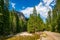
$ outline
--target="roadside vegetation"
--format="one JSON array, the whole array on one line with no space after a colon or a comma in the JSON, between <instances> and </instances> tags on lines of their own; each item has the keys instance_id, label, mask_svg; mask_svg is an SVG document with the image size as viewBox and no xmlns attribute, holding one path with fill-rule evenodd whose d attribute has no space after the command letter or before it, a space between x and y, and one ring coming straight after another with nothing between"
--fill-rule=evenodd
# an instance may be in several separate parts
<instances>
[{"instance_id":1,"label":"roadside vegetation","mask_svg":"<svg viewBox=\"0 0 60 40\"><path fill-rule=\"evenodd\" d=\"M33 36L23 36L19 35L21 36L16 36L6 39L7 40L36 40L40 38L40 35L36 34L31 35Z\"/></svg>"}]
</instances>

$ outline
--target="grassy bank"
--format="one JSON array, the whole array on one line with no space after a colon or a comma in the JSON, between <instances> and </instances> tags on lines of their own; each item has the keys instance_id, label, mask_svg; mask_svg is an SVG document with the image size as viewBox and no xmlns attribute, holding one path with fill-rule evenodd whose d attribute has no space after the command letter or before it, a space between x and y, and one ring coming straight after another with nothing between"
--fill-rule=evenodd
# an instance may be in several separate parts
<instances>
[{"instance_id":1,"label":"grassy bank","mask_svg":"<svg viewBox=\"0 0 60 40\"><path fill-rule=\"evenodd\" d=\"M36 40L40 38L41 37L37 34L33 34L33 36L16 36L6 39L7 40Z\"/></svg>"}]
</instances>

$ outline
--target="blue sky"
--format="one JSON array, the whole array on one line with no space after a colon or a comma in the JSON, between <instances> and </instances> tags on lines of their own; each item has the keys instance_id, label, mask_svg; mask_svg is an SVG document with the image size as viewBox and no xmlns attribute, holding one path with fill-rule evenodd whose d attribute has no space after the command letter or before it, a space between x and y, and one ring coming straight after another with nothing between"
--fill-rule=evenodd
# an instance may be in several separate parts
<instances>
[{"instance_id":1,"label":"blue sky","mask_svg":"<svg viewBox=\"0 0 60 40\"><path fill-rule=\"evenodd\" d=\"M10 0L10 9L14 8L16 11L23 12L23 15L24 13L25 17L29 17L31 13L32 15L33 11L33 7L35 6L38 14L39 12L40 14L42 19L45 20L47 18L48 12L48 11L52 11L56 3L56 0Z\"/></svg>"},{"instance_id":2,"label":"blue sky","mask_svg":"<svg viewBox=\"0 0 60 40\"><path fill-rule=\"evenodd\" d=\"M10 0L10 3L11 3L15 3L16 5L15 4L15 9L19 11L19 10L23 10L28 7L33 7L37 5L42 1L40 0L17 0L19 1L15 0ZM10 5L10 9L12 7L11 4Z\"/></svg>"}]
</instances>

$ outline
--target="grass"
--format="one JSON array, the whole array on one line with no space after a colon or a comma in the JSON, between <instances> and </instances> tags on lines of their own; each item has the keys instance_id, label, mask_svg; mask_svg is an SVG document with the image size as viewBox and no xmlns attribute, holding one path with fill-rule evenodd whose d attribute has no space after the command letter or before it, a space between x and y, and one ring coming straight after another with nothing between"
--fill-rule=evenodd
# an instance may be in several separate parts
<instances>
[{"instance_id":1,"label":"grass","mask_svg":"<svg viewBox=\"0 0 60 40\"><path fill-rule=\"evenodd\" d=\"M41 37L37 34L33 34L33 36L16 36L6 39L7 40L36 40L40 38Z\"/></svg>"}]
</instances>

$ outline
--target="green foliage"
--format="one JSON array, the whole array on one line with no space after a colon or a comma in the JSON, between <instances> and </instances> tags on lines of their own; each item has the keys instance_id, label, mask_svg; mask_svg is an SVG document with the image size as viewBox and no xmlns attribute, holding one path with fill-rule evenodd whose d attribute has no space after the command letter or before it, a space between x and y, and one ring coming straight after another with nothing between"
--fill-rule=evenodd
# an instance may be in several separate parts
<instances>
[{"instance_id":1,"label":"green foliage","mask_svg":"<svg viewBox=\"0 0 60 40\"><path fill-rule=\"evenodd\" d=\"M46 21L46 26L47 24L46 30L51 31L52 31L52 24L51 26L52 22L52 18L51 11L49 11L48 14Z\"/></svg>"},{"instance_id":2,"label":"green foliage","mask_svg":"<svg viewBox=\"0 0 60 40\"><path fill-rule=\"evenodd\" d=\"M56 5L53 11L53 17L52 21L53 19L52 23L53 31L59 32L58 31L60 30L56 28L60 27L58 26L59 22L58 22L60 18L59 19L60 11L59 13L60 9L60 7L59 9L60 5L59 5L60 1L58 0L57 0Z\"/></svg>"},{"instance_id":3,"label":"green foliage","mask_svg":"<svg viewBox=\"0 0 60 40\"><path fill-rule=\"evenodd\" d=\"M1 22L3 22L3 23L0 23L2 26L1 26L1 33L2 33L1 35L9 34L10 31L10 29L8 29L9 28L8 26L9 26L9 10L8 10L8 7L4 4L4 0L0 0L0 6L1 8L0 8L0 14L1 14L0 16L1 16ZM8 30L8 31L7 31ZM4 34L3 34L4 33Z\"/></svg>"},{"instance_id":4,"label":"green foliage","mask_svg":"<svg viewBox=\"0 0 60 40\"><path fill-rule=\"evenodd\" d=\"M31 14L27 24L27 28L28 32L32 32L39 31L43 29L42 22L43 24L41 17L40 19L40 14L37 15L37 13L35 8L34 6L33 13L34 14Z\"/></svg>"},{"instance_id":5,"label":"green foliage","mask_svg":"<svg viewBox=\"0 0 60 40\"><path fill-rule=\"evenodd\" d=\"M10 14L10 20L11 32L16 33L16 25L17 27L16 20L16 12L15 14L14 9Z\"/></svg>"},{"instance_id":6,"label":"green foliage","mask_svg":"<svg viewBox=\"0 0 60 40\"><path fill-rule=\"evenodd\" d=\"M0 1L0 33L1 31L0 35L2 35L3 31L2 33L3 27L3 14L4 8L3 10L4 6L4 3L3 2L5 1L1 0ZM3 4L3 5L2 6L2 4Z\"/></svg>"},{"instance_id":7,"label":"green foliage","mask_svg":"<svg viewBox=\"0 0 60 40\"><path fill-rule=\"evenodd\" d=\"M47 25L47 29L51 28L51 31L53 31L53 32L60 32L60 27L59 27L60 26L60 17L59 16L60 16L60 6L59 3L60 3L60 0L58 0L56 2L55 8L53 9L52 16L51 13L50 14L48 13L48 17L46 21L47 22L46 25ZM49 27L50 24L50 27ZM51 15L51 16L50 16Z\"/></svg>"},{"instance_id":8,"label":"green foliage","mask_svg":"<svg viewBox=\"0 0 60 40\"><path fill-rule=\"evenodd\" d=\"M60 12L59 12L57 20L57 27L56 25L57 32L59 32L60 34Z\"/></svg>"}]
</instances>

